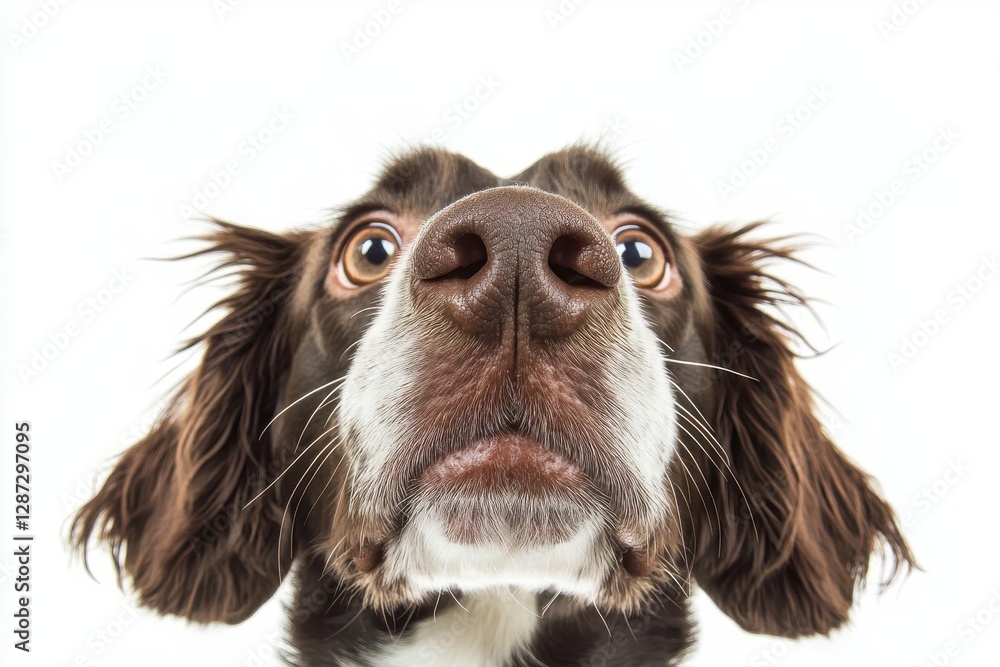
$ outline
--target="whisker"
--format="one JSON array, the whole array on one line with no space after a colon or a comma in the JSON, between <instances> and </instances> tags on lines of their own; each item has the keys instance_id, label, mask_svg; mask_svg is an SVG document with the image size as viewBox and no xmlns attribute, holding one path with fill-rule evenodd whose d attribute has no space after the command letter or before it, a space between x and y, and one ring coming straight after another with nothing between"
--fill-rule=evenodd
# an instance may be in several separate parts
<instances>
[{"instance_id":1,"label":"whisker","mask_svg":"<svg viewBox=\"0 0 1000 667\"><path fill-rule=\"evenodd\" d=\"M682 517L681 517L678 497L675 484L671 482L669 485L670 491L674 501L673 506L674 513L679 529L680 547L682 552L685 556L685 565L688 565L688 549L685 540ZM688 505L688 510L690 514L690 505L685 498L685 504Z\"/></svg>"},{"instance_id":2,"label":"whisker","mask_svg":"<svg viewBox=\"0 0 1000 667\"><path fill-rule=\"evenodd\" d=\"M393 641L394 644L397 643L404 633L410 621L414 615L417 609L416 605L413 605L404 623L402 628L397 636Z\"/></svg>"},{"instance_id":3,"label":"whisker","mask_svg":"<svg viewBox=\"0 0 1000 667\"><path fill-rule=\"evenodd\" d=\"M630 634L635 642L638 643L638 640L635 635L632 629L627 615L622 610L621 614L623 619Z\"/></svg>"},{"instance_id":4,"label":"whisker","mask_svg":"<svg viewBox=\"0 0 1000 667\"><path fill-rule=\"evenodd\" d=\"M340 539L334 546L329 549L328 555L324 564L323 575L325 575L332 571L330 567L332 558L341 544L345 541L347 536L346 535Z\"/></svg>"},{"instance_id":5,"label":"whisker","mask_svg":"<svg viewBox=\"0 0 1000 667\"><path fill-rule=\"evenodd\" d=\"M700 418L700 422L704 428L703 431L720 455L730 475L737 487L748 511L755 537L759 540L759 536L751 505L747 495L730 464L730 457L716 437L707 419L693 400L674 379L670 377L670 383L688 402ZM757 381L758 379L743 375L731 370L714 367ZM678 402L677 407L693 417L689 411ZM696 362L685 362L680 360L664 358L668 361L693 364ZM658 338L659 342L669 348L667 344ZM721 535L720 537L720 549L721 547Z\"/></svg>"},{"instance_id":6,"label":"whisker","mask_svg":"<svg viewBox=\"0 0 1000 667\"><path fill-rule=\"evenodd\" d=\"M683 470L693 485L698 491L698 495L706 514L710 514L704 496L704 492L685 461L683 456L677 458ZM685 452L691 453L682 439L678 441L684 448ZM716 515L718 515L718 510L716 505ZM690 510L690 505L688 502L689 512ZM713 496L713 503L715 500Z\"/></svg>"},{"instance_id":7,"label":"whisker","mask_svg":"<svg viewBox=\"0 0 1000 667\"><path fill-rule=\"evenodd\" d=\"M559 595L559 591L555 591L552 597L545 606L541 609L541 617L544 617L544 615L551 605L552 605Z\"/></svg>"},{"instance_id":8,"label":"whisker","mask_svg":"<svg viewBox=\"0 0 1000 667\"><path fill-rule=\"evenodd\" d=\"M672 363L702 367L718 370L751 380L759 382L757 378L744 374L734 370L710 364L696 362L668 357L664 357L665 361Z\"/></svg>"},{"instance_id":9,"label":"whisker","mask_svg":"<svg viewBox=\"0 0 1000 667\"><path fill-rule=\"evenodd\" d=\"M317 506L319 501L328 489L330 485L333 481L342 464L344 459L342 458L337 464L337 465L330 475L327 482L314 501L309 511L304 519L304 523L308 522L310 516ZM333 450L329 453L332 454Z\"/></svg>"},{"instance_id":10,"label":"whisker","mask_svg":"<svg viewBox=\"0 0 1000 667\"><path fill-rule=\"evenodd\" d=\"M713 500L713 506L714 508L718 526L722 527L721 516L718 506L718 503L715 495L710 493L709 495ZM697 460L692 457L691 460L701 476L706 489L710 486L706 477ZM678 424L679 427L686 432L690 438L695 439L686 428L682 425ZM704 493L699 491L699 495L703 498L702 499L704 505ZM722 473L721 467L718 472ZM702 445L696 441L696 444ZM698 483L695 481L696 487ZM707 505L705 508L707 513ZM683 460L682 461L682 465L684 465ZM687 449L686 445L684 449ZM683 440L681 440L682 444ZM716 466L718 468L717 463Z\"/></svg>"},{"instance_id":11,"label":"whisker","mask_svg":"<svg viewBox=\"0 0 1000 667\"><path fill-rule=\"evenodd\" d=\"M282 536L289 503L309 470L326 449L332 445L336 448L336 438L325 445L309 465L294 488L284 509L279 525L279 531L277 549L277 571L279 583L283 581L283 577L281 567L281 540ZM331 431L328 430L319 436L307 446L299 456L270 484L259 494L249 502L252 502L261 496L268 489L272 487L295 463L303 455L310 449L325 435ZM294 549L290 539L290 550Z\"/></svg>"},{"instance_id":12,"label":"whisker","mask_svg":"<svg viewBox=\"0 0 1000 667\"><path fill-rule=\"evenodd\" d=\"M338 411L337 409L329 410L329 414L327 418L324 423L324 429L328 426L333 418L337 415ZM337 400L335 396L330 396L324 403L320 405L321 409L327 405L331 404ZM343 388L343 385L336 388L338 390Z\"/></svg>"},{"instance_id":13,"label":"whisker","mask_svg":"<svg viewBox=\"0 0 1000 667\"><path fill-rule=\"evenodd\" d=\"M320 391L325 388L333 384L346 380L346 375L342 377L335 379L308 392L285 407L272 418L264 428L258 438L262 437L267 430L278 418L295 405L309 396Z\"/></svg>"},{"instance_id":14,"label":"whisker","mask_svg":"<svg viewBox=\"0 0 1000 667\"><path fill-rule=\"evenodd\" d=\"M343 632L349 628L354 622L358 620L362 614L366 610L363 606L354 617L338 630L329 637L335 637Z\"/></svg>"},{"instance_id":15,"label":"whisker","mask_svg":"<svg viewBox=\"0 0 1000 667\"><path fill-rule=\"evenodd\" d=\"M682 405L678 402L674 405L679 411L679 416L683 417L688 423L695 427L699 435L705 436L707 442L711 447L713 451L719 455L728 468L729 464L729 456L715 436L704 423L700 421L697 417Z\"/></svg>"},{"instance_id":16,"label":"whisker","mask_svg":"<svg viewBox=\"0 0 1000 667\"><path fill-rule=\"evenodd\" d=\"M291 463L272 481L260 492L244 505L240 510L244 510L257 500L278 482L313 445L324 435L334 429L329 429L323 433L293 459Z\"/></svg>"},{"instance_id":17,"label":"whisker","mask_svg":"<svg viewBox=\"0 0 1000 667\"><path fill-rule=\"evenodd\" d=\"M690 430L681 423L677 422L677 427L682 430L688 435L691 440L695 442L708 459L721 475L725 476L723 469L715 459L704 446L699 438L694 435ZM689 424L695 425L691 418L681 412L679 416L685 420Z\"/></svg>"},{"instance_id":18,"label":"whisker","mask_svg":"<svg viewBox=\"0 0 1000 667\"><path fill-rule=\"evenodd\" d=\"M755 537L759 540L759 536L749 499L738 478L731 466L729 456L718 440L713 434L706 431L705 434L710 437L710 443L714 443L713 449L717 450L722 458L723 463L728 471L730 476L736 485L747 508L749 517L750 518ZM671 379L672 385L681 393L704 420L704 416L693 401L676 382ZM679 403L676 403L677 407L689 415L692 414ZM708 428L707 422L704 427Z\"/></svg>"},{"instance_id":19,"label":"whisker","mask_svg":"<svg viewBox=\"0 0 1000 667\"><path fill-rule=\"evenodd\" d=\"M687 587L683 581L678 578L678 573L674 573L670 563L664 559L659 560L663 566L663 569L666 573L674 582L678 586L680 591L683 592L687 590Z\"/></svg>"},{"instance_id":20,"label":"whisker","mask_svg":"<svg viewBox=\"0 0 1000 667\"><path fill-rule=\"evenodd\" d=\"M279 532L277 548L277 567L279 582L283 581L281 566L281 543L285 520L287 516L290 503L306 475L319 458L333 442L333 440L324 446L303 473L293 489L285 505L279 525ZM291 538L294 530L294 525L290 527L290 539L289 543L290 553L290 559L295 555L292 552L294 548ZM294 523L294 515L292 519Z\"/></svg>"},{"instance_id":21,"label":"whisker","mask_svg":"<svg viewBox=\"0 0 1000 667\"><path fill-rule=\"evenodd\" d=\"M596 604L596 602L592 601L591 604L594 608L598 615L602 621L607 631L609 638L612 638L612 633L603 615L600 611Z\"/></svg>"},{"instance_id":22,"label":"whisker","mask_svg":"<svg viewBox=\"0 0 1000 667\"><path fill-rule=\"evenodd\" d=\"M690 404L698 418L699 423L704 427L704 432L717 444L721 445L715 437L713 429L708 420L688 394L684 390L673 378L669 378L671 384ZM695 416L691 412L684 408L683 405L678 404L678 406L690 415Z\"/></svg>"},{"instance_id":23,"label":"whisker","mask_svg":"<svg viewBox=\"0 0 1000 667\"><path fill-rule=\"evenodd\" d=\"M455 595L452 589L449 588L448 591L457 605L467 613L470 613L468 609L461 604Z\"/></svg>"},{"instance_id":24,"label":"whisker","mask_svg":"<svg viewBox=\"0 0 1000 667\"><path fill-rule=\"evenodd\" d=\"M521 601L517 599L509 585L504 587L507 592L516 603L516 604L529 613L537 618L542 618L538 613L527 608Z\"/></svg>"},{"instance_id":25,"label":"whisker","mask_svg":"<svg viewBox=\"0 0 1000 667\"><path fill-rule=\"evenodd\" d=\"M357 316L365 312L370 311L381 309L381 305L376 305L374 306L367 307L359 310L352 315L351 315L349 319L352 319Z\"/></svg>"},{"instance_id":26,"label":"whisker","mask_svg":"<svg viewBox=\"0 0 1000 667\"><path fill-rule=\"evenodd\" d=\"M302 501L310 485L322 468L325 463L338 447L340 443L334 444L335 440L327 444L310 464L309 468L319 460L319 465L317 465L315 470L304 488L302 493L299 497L296 507L292 515L292 522L289 535L290 545L294 540L294 534L295 520ZM302 475L308 474L308 468ZM318 459L322 456L322 460ZM292 496L294 498L294 490Z\"/></svg>"},{"instance_id":27,"label":"whisker","mask_svg":"<svg viewBox=\"0 0 1000 667\"><path fill-rule=\"evenodd\" d=\"M359 338L359 339L355 341L350 344L345 348L340 356L340 360L342 361L345 355L353 348L358 345L362 342L363 338Z\"/></svg>"},{"instance_id":28,"label":"whisker","mask_svg":"<svg viewBox=\"0 0 1000 667\"><path fill-rule=\"evenodd\" d=\"M316 414L327 404L326 401L336 393L338 387L334 387L324 398L311 414L307 421L305 423L301 431L293 451L297 451L308 428Z\"/></svg>"}]
</instances>

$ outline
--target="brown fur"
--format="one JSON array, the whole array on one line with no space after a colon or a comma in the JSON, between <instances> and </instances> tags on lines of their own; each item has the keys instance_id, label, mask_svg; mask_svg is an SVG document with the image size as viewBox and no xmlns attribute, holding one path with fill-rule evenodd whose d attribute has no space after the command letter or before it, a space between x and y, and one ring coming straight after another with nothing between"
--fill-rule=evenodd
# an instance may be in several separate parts
<instances>
[{"instance_id":1,"label":"brown fur","mask_svg":"<svg viewBox=\"0 0 1000 667\"><path fill-rule=\"evenodd\" d=\"M870 479L842 455L825 434L814 413L812 392L795 367L791 343L801 335L775 314L776 305L805 305L804 297L765 268L771 261L793 259L792 250L777 241L756 241L748 238L760 225L754 224L735 230L711 228L693 237L701 256L714 312L714 350L729 350L729 368L757 379L756 383L729 373L717 372L714 411L715 434L725 453L725 463L709 449L694 448L693 458L708 477L702 488L686 489L692 511L688 518L695 578L721 608L747 630L785 636L826 633L846 622L856 585L864 583L871 552L880 545L887 547L893 563L889 581L914 560L886 503L872 490ZM716 504L718 512L704 512L692 493Z\"/></svg>"},{"instance_id":2,"label":"brown fur","mask_svg":"<svg viewBox=\"0 0 1000 667\"><path fill-rule=\"evenodd\" d=\"M76 514L70 535L75 546L83 551L92 532L110 546L119 574L128 574L143 606L202 622L219 621L238 623L249 616L272 595L289 563L276 561L281 509L271 497L241 509L265 485L265 473L273 467L273 449L259 436L275 411L278 387L275 380L288 362L296 334L284 303L291 291L306 238L302 233L281 236L220 222L216 231L205 239L211 245L201 252L226 255L218 267L239 269L239 289L214 306L225 311L221 320L185 346L205 345L204 356L198 370L181 385L161 420L146 437L125 453L100 491ZM254 318L254 313L266 297L275 300L276 316Z\"/></svg>"},{"instance_id":3,"label":"brown fur","mask_svg":"<svg viewBox=\"0 0 1000 667\"><path fill-rule=\"evenodd\" d=\"M689 423L664 492L677 491L676 517L663 517L664 529L609 576L594 607L562 600L540 628L533 650L550 664L581 664L602 658L615 665L662 664L681 654L690 641L686 608L692 579L702 586L723 611L749 631L791 636L828 632L845 623L857 587L865 581L870 555L881 548L893 562L889 581L914 563L888 504L873 490L871 480L840 453L815 417L813 393L796 369L794 347L802 336L780 317L779 306L805 306L803 296L769 272L771 263L795 260L784 240L754 241L759 223L736 229L713 228L688 237L677 232L664 215L629 192L614 161L599 151L578 146L545 157L508 182L461 157L436 149L404 154L385 170L373 189L348 207L332 230L277 235L218 221L203 252L223 255L220 268L236 269L238 289L217 304L222 319L188 344L205 350L200 365L178 390L160 421L144 439L125 452L101 489L75 516L70 534L74 546L85 552L91 534L109 546L121 581L127 577L146 607L200 622L242 622L272 595L295 557L300 560L292 633L302 664L324 664L397 634L405 619L427 617L436 601L412 601L379 579L378 553L358 553L371 572L350 575L349 546L384 529L373 524L352 524L346 505L348 480L344 450L316 465L328 484L289 493L280 476L301 480L316 459L293 463L299 432L310 440L335 413L336 397L324 404L323 392L295 406L270 430L264 428L287 401L343 376L351 360L346 353L362 335L381 296L372 288L332 296L323 286L333 249L356 217L370 210L393 210L417 228L420 221L466 194L515 181L567 197L603 221L623 210L646 218L671 246L683 288L673 295L639 293L654 334L672 346L674 359L722 366L757 380L699 366L668 366L672 378L683 391L678 405L706 417L711 433ZM445 374L453 381L472 356L448 348L426 355L428 378ZM455 411L472 391L420 399L434 414ZM286 507L311 506L291 540ZM609 648L600 643L605 631L632 638ZM577 357L585 361L597 341L581 339Z\"/></svg>"}]
</instances>

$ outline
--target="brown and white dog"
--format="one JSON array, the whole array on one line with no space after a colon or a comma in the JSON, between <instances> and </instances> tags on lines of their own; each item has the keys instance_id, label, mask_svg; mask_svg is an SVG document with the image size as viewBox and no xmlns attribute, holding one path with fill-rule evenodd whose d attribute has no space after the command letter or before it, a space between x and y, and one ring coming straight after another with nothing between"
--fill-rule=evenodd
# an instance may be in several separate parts
<instances>
[{"instance_id":1,"label":"brown and white dog","mask_svg":"<svg viewBox=\"0 0 1000 667\"><path fill-rule=\"evenodd\" d=\"M204 345L204 357L148 436L125 453L101 489L76 516L71 539L84 550L92 533L106 543L146 607L201 622L241 622L268 600L290 570L294 577L289 661L299 665L669 665L680 660L692 637L687 602L695 583L747 631L786 636L826 633L844 623L874 550L888 550L893 577L913 562L890 508L828 438L814 414L812 394L793 364L796 333L774 306L803 303L798 291L767 272L767 263L792 258L782 242L751 240L757 225L684 235L658 210L631 194L614 162L597 149L574 147L545 157L514 178L502 179L461 156L433 148L413 151L392 161L369 192L345 208L331 227L280 235L218 222L207 249L239 272L239 289L218 304L224 316L192 344Z\"/></svg>"}]
</instances>

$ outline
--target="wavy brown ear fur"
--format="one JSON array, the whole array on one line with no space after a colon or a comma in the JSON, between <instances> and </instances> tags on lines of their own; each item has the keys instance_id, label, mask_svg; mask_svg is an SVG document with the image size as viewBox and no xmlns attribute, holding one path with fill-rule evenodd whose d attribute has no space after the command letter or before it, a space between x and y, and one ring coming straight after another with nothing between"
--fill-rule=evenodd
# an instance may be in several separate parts
<instances>
[{"instance_id":1,"label":"wavy brown ear fur","mask_svg":"<svg viewBox=\"0 0 1000 667\"><path fill-rule=\"evenodd\" d=\"M712 448L690 448L690 455L706 476L685 490L694 515L688 528L695 578L719 607L748 631L787 636L824 634L846 622L856 588L864 583L873 550L887 551L893 565L883 586L915 563L888 504L872 489L869 477L847 460L826 435L814 412L812 392L797 370L791 344L802 336L781 318L775 306L806 304L802 296L792 287L767 272L765 266L774 260L794 259L783 239L758 242L747 237L759 227L759 223L735 230L711 228L693 238L700 253L713 312L714 351L709 354L725 366L759 381L720 372L713 380L715 395L714 413L708 415L727 460L716 459Z\"/></svg>"},{"instance_id":2,"label":"wavy brown ear fur","mask_svg":"<svg viewBox=\"0 0 1000 667\"><path fill-rule=\"evenodd\" d=\"M242 509L275 475L276 457L268 437L260 438L275 409L280 378L289 361L295 332L289 306L309 232L279 235L216 221L216 229L205 238L210 246L194 254L219 253L225 256L216 269L236 269L237 291L214 305L225 312L219 321L183 348L204 344L202 363L181 385L153 431L124 454L98 493L80 509L72 524L71 542L85 554L91 534L109 546L121 581L123 572L129 576L142 604L163 613L175 614L200 622L238 622L248 617L273 594L290 559L279 559L278 546L282 507L271 493Z\"/></svg>"}]
</instances>

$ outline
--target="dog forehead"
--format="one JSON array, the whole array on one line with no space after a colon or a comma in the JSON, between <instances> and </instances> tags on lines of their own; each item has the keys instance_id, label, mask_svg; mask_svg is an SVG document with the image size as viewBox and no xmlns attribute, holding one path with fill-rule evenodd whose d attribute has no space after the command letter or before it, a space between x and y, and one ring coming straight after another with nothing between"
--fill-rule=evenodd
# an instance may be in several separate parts
<instances>
[{"instance_id":1,"label":"dog forehead","mask_svg":"<svg viewBox=\"0 0 1000 667\"><path fill-rule=\"evenodd\" d=\"M641 203L627 188L619 166L610 155L600 149L581 145L546 154L520 173L510 178L501 178L464 155L437 148L421 148L397 155L386 163L370 191L351 206L350 210L386 208L399 212L409 211L427 216L470 194L489 188L507 185L527 185L565 197L595 213L609 213Z\"/></svg>"},{"instance_id":2,"label":"dog forehead","mask_svg":"<svg viewBox=\"0 0 1000 667\"><path fill-rule=\"evenodd\" d=\"M595 187L610 191L627 190L620 166L608 152L596 147L581 145L574 145L561 150L546 154L511 179L548 190L570 188L579 183L588 183Z\"/></svg>"},{"instance_id":3,"label":"dog forehead","mask_svg":"<svg viewBox=\"0 0 1000 667\"><path fill-rule=\"evenodd\" d=\"M420 148L397 156L385 164L373 187L358 203L361 207L367 204L400 212L412 212L428 215L469 194L485 189L502 185L506 182L465 156L438 148Z\"/></svg>"},{"instance_id":4,"label":"dog forehead","mask_svg":"<svg viewBox=\"0 0 1000 667\"><path fill-rule=\"evenodd\" d=\"M547 154L523 171L512 178L513 182L530 186L565 197L598 216L609 215L624 209L643 207L643 202L628 189L620 166L609 153L599 148L583 145L575 145L559 151Z\"/></svg>"}]
</instances>

